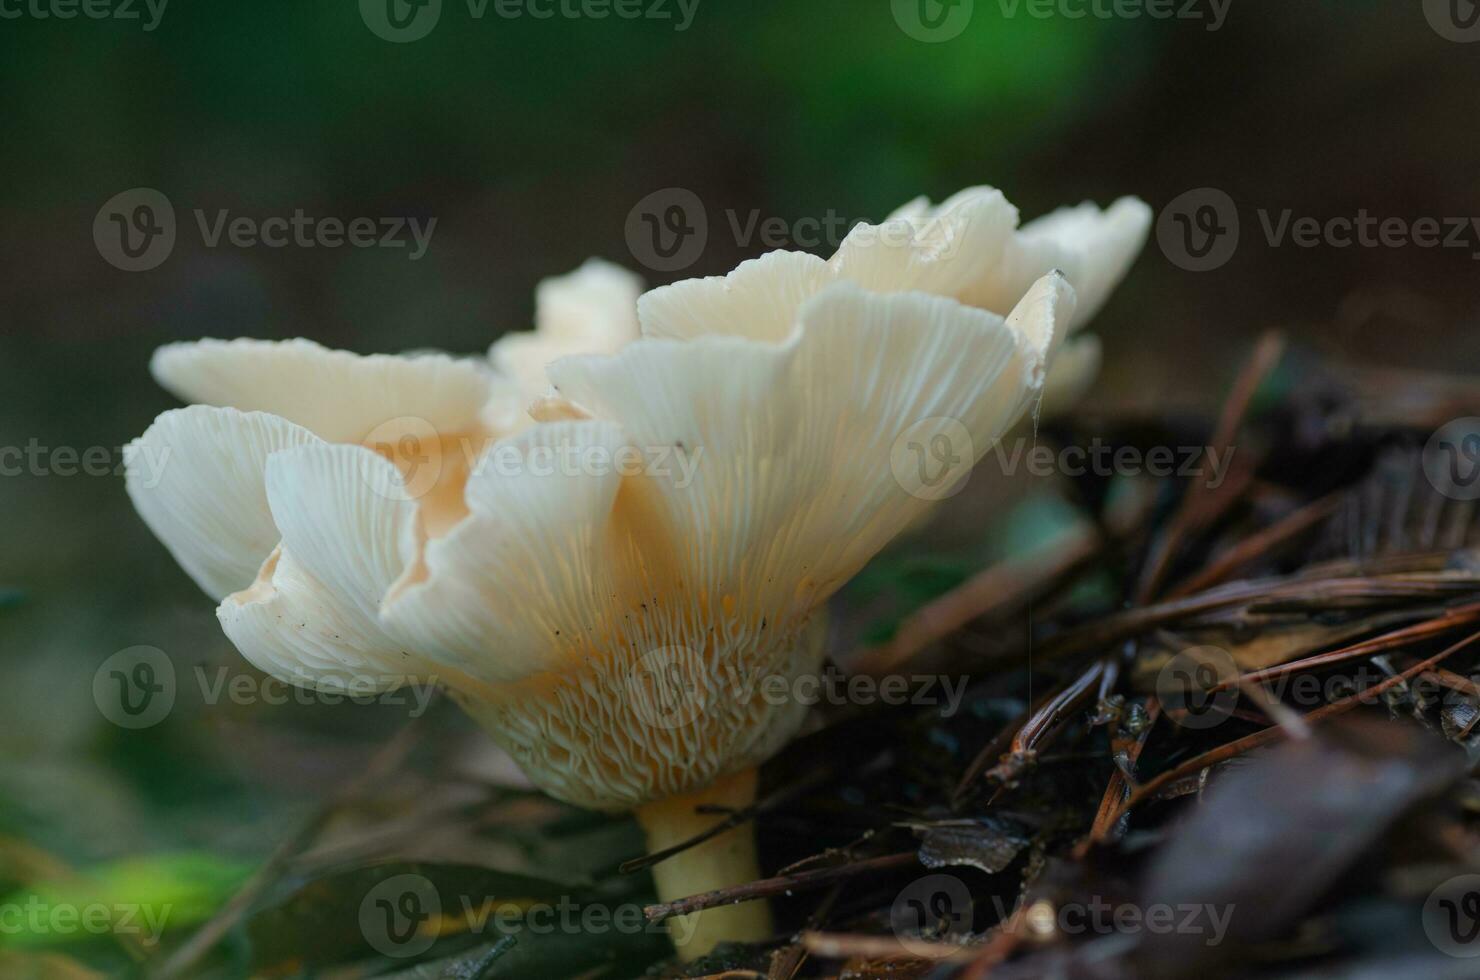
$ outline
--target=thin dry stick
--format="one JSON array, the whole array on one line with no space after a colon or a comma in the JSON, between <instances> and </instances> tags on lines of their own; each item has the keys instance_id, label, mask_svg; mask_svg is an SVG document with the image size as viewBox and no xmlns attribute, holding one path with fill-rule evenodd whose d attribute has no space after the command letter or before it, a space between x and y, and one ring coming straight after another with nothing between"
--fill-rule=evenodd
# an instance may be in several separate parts
<instances>
[{"instance_id":1,"label":"thin dry stick","mask_svg":"<svg viewBox=\"0 0 1480 980\"><path fill-rule=\"evenodd\" d=\"M792 980L800 970L810 952L805 944L798 940L773 952L766 980ZM819 931L831 912L842 892L843 885L839 883L830 890L809 916L803 933L814 933Z\"/></svg>"},{"instance_id":2,"label":"thin dry stick","mask_svg":"<svg viewBox=\"0 0 1480 980\"><path fill-rule=\"evenodd\" d=\"M1125 508L1114 508L1101 525L1072 531L1034 553L993 565L906 617L889 643L857 650L844 661L853 664L855 672L880 676L897 670L933 644L973 622L985 619L1004 619L1038 599L1050 595L1105 555L1140 533L1155 506L1154 497L1149 495Z\"/></svg>"},{"instance_id":3,"label":"thin dry stick","mask_svg":"<svg viewBox=\"0 0 1480 980\"><path fill-rule=\"evenodd\" d=\"M1441 635L1480 621L1480 604L1456 607L1437 618L1407 627L1336 650L1273 666L1219 682L1208 689L1207 694L1215 694L1239 685L1258 684L1291 673L1323 667L1400 648L1415 642Z\"/></svg>"},{"instance_id":4,"label":"thin dry stick","mask_svg":"<svg viewBox=\"0 0 1480 980\"><path fill-rule=\"evenodd\" d=\"M366 768L345 783L309 815L296 830L278 844L263 865L222 908L170 956L154 975L160 980L171 980L182 975L213 949L247 912L255 901L277 880L291 860L316 836L332 815L347 803L362 796L367 788L383 780L400 767L420 737L422 715L405 726L390 740L376 751Z\"/></svg>"},{"instance_id":5,"label":"thin dry stick","mask_svg":"<svg viewBox=\"0 0 1480 980\"><path fill-rule=\"evenodd\" d=\"M1096 528L1073 533L1043 551L988 567L959 586L932 601L906 618L888 643L859 651L853 659L857 672L878 676L891 672L934 643L995 609L1011 605L1018 599L1090 562L1104 550L1105 541Z\"/></svg>"},{"instance_id":6,"label":"thin dry stick","mask_svg":"<svg viewBox=\"0 0 1480 980\"><path fill-rule=\"evenodd\" d=\"M983 747L968 766L952 793L952 807L958 807L973 784L987 771L990 766L1005 754L1017 734L1031 716L1032 711L1025 710L1020 713ZM1033 708L1035 712L1057 695L1051 694L1041 698Z\"/></svg>"},{"instance_id":7,"label":"thin dry stick","mask_svg":"<svg viewBox=\"0 0 1480 980\"><path fill-rule=\"evenodd\" d=\"M985 774L1005 786L1031 764L1037 748L1085 699L1097 689L1110 666L1103 660L1092 665L1066 685L1042 699L1019 725L1015 722L984 747L972 761L953 793L953 805L959 804L974 783ZM1003 746L1008 732L1013 733L1004 753ZM997 764L988 769L995 759Z\"/></svg>"},{"instance_id":8,"label":"thin dry stick","mask_svg":"<svg viewBox=\"0 0 1480 980\"><path fill-rule=\"evenodd\" d=\"M1203 569L1194 574L1166 593L1166 598L1176 598L1201 592L1225 581L1232 573L1297 538L1300 534L1324 521L1334 514L1344 499L1344 494L1337 492L1298 509L1280 520L1242 540Z\"/></svg>"},{"instance_id":9,"label":"thin dry stick","mask_svg":"<svg viewBox=\"0 0 1480 980\"><path fill-rule=\"evenodd\" d=\"M1480 589L1480 582L1438 573L1365 577L1301 578L1237 582L1207 592L1126 610L1057 636L1045 643L1037 658L1061 658L1098 649L1182 620L1242 606L1265 606L1271 609L1321 603L1328 607L1353 602L1367 603L1381 599L1440 598Z\"/></svg>"},{"instance_id":10,"label":"thin dry stick","mask_svg":"<svg viewBox=\"0 0 1480 980\"><path fill-rule=\"evenodd\" d=\"M831 778L835 772L829 767L822 767L803 778L778 790L761 801L733 812L724 820L696 835L665 849L623 862L618 869L621 874L630 874L653 866L751 820L757 816L775 809L800 796Z\"/></svg>"},{"instance_id":11,"label":"thin dry stick","mask_svg":"<svg viewBox=\"0 0 1480 980\"><path fill-rule=\"evenodd\" d=\"M1169 783L1285 737L1288 733L1284 728L1273 726L1204 753L1144 783L1133 792L1119 809L1115 820ZM1431 669L1452 655L1480 640L1480 631L1435 655L1357 694L1314 710L1302 717L1309 726L1372 702L1383 693Z\"/></svg>"},{"instance_id":12,"label":"thin dry stick","mask_svg":"<svg viewBox=\"0 0 1480 980\"><path fill-rule=\"evenodd\" d=\"M1155 595L1183 540L1224 512L1241 493L1237 488L1240 481L1229 481L1216 488L1207 483L1197 483L1190 486L1164 535L1158 540L1146 565L1137 593L1138 602L1147 602ZM1283 356L1285 345L1284 336L1276 331L1267 331L1259 339L1252 355L1241 371L1224 405L1209 446L1231 449L1257 389ZM1252 466L1245 473L1252 475Z\"/></svg>"},{"instance_id":13,"label":"thin dry stick","mask_svg":"<svg viewBox=\"0 0 1480 980\"><path fill-rule=\"evenodd\" d=\"M1108 838L1115 826L1114 818L1118 808L1132 788L1128 770L1132 772L1161 713L1160 701L1153 695L1146 702L1147 723L1138 736L1126 749L1124 766L1116 768L1112 774L1089 834L1076 848L1075 856L1082 859L1086 855L1091 844L1102 842Z\"/></svg>"},{"instance_id":14,"label":"thin dry stick","mask_svg":"<svg viewBox=\"0 0 1480 980\"><path fill-rule=\"evenodd\" d=\"M802 941L807 950L821 958L839 960L851 959L929 961L943 963L967 962L972 958L973 948L946 943L912 940L907 946L898 939L886 936L809 932L803 934Z\"/></svg>"},{"instance_id":15,"label":"thin dry stick","mask_svg":"<svg viewBox=\"0 0 1480 980\"><path fill-rule=\"evenodd\" d=\"M1480 698L1480 685L1474 681L1443 668L1425 672L1419 676L1426 681L1475 698Z\"/></svg>"},{"instance_id":16,"label":"thin dry stick","mask_svg":"<svg viewBox=\"0 0 1480 980\"><path fill-rule=\"evenodd\" d=\"M787 892L813 889L865 874L901 869L918 863L917 852L910 851L868 859L828 868L775 877L720 889L668 902L645 906L644 913L650 921L657 922L678 915L683 915L725 905L737 904Z\"/></svg>"},{"instance_id":17,"label":"thin dry stick","mask_svg":"<svg viewBox=\"0 0 1480 980\"><path fill-rule=\"evenodd\" d=\"M1020 904L1009 919L1003 923L991 940L980 949L971 966L962 976L962 980L983 980L999 965L1007 960L1023 942L1027 906Z\"/></svg>"},{"instance_id":18,"label":"thin dry stick","mask_svg":"<svg viewBox=\"0 0 1480 980\"><path fill-rule=\"evenodd\" d=\"M1264 715L1276 723L1291 738L1302 740L1311 737L1311 729L1302 715L1285 705L1272 693L1259 684L1252 682L1241 682L1238 687L1255 704Z\"/></svg>"}]
</instances>

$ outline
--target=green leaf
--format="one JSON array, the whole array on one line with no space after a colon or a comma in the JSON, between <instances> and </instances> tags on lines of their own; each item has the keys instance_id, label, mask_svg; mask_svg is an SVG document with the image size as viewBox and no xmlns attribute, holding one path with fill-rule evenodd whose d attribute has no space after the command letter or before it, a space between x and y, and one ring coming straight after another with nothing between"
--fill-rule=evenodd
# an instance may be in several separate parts
<instances>
[{"instance_id":1,"label":"green leaf","mask_svg":"<svg viewBox=\"0 0 1480 980\"><path fill-rule=\"evenodd\" d=\"M253 869L245 863L198 853L171 853L120 860L71 875L30 882L0 901L0 906L18 910L0 937L0 945L24 948L92 941L107 934L151 945L163 932L202 923L243 884Z\"/></svg>"}]
</instances>

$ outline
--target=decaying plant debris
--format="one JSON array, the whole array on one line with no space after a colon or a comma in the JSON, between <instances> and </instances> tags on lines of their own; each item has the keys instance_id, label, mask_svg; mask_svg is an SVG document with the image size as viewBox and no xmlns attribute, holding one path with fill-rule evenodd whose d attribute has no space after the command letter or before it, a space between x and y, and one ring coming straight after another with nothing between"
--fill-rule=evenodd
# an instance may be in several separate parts
<instances>
[{"instance_id":1,"label":"decaying plant debris","mask_svg":"<svg viewBox=\"0 0 1480 980\"><path fill-rule=\"evenodd\" d=\"M924 670L972 678L962 705L948 717L937 707L839 708L765 767L759 801L721 826L756 821L767 878L645 909L649 921L738 901L769 899L785 932L766 945L726 947L681 968L658 935L562 943L558 957L527 935L489 935L466 908L444 907L436 943L418 960L366 959L353 907L374 881L413 868L470 894L539 897L546 882L469 867L470 841L520 835L545 857L572 846L601 852L605 871L588 885L592 902L650 902L644 869L669 855L636 856L638 837L628 827L517 793L461 794L424 773L406 773L423 805L407 828L364 817L380 840L300 849L314 835L304 832L194 942L176 950L170 967L183 975L238 925L254 939L253 961L264 975L447 977L572 977L887 978L1473 977L1479 961L1449 955L1432 936L1435 889L1480 866L1474 823L1480 787L1470 773L1480 745L1480 535L1474 504L1440 494L1424 476L1419 452L1430 432L1452 418L1480 413L1480 386L1459 387L1422 376L1334 373L1290 355L1274 335L1260 342L1232 386L1220 418L1175 432L1146 419L1086 418L1041 431L1037 438L1155 446L1187 437L1240 450L1230 476L1216 489L1164 479L1143 499L1109 503L1103 482L1088 477L1076 489L1097 530L1061 537L1043 551L979 573L907 617L887 642L837 658L843 668L879 675ZM309 823L315 831L338 819L368 787L362 781ZM371 784L383 785L406 750L406 737L386 749ZM1108 575L1114 598L1084 599L1076 584ZM943 898L929 888L937 874L956 880ZM1200 670L1210 649L1227 659Z\"/></svg>"}]
</instances>

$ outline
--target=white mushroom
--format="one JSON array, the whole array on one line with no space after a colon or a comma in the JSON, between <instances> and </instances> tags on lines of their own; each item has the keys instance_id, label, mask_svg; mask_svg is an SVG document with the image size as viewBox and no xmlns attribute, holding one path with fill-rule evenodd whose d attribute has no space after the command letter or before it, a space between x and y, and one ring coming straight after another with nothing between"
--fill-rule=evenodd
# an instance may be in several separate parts
<instances>
[{"instance_id":1,"label":"white mushroom","mask_svg":"<svg viewBox=\"0 0 1480 980\"><path fill-rule=\"evenodd\" d=\"M208 593L230 638L257 667L296 684L337 689L352 682L385 687L434 677L551 796L597 810L636 811L655 850L687 838L715 818L695 816L696 803L744 806L754 793L754 769L796 732L806 707L794 698L764 696L768 678L790 685L820 666L825 601L932 501L897 464L902 445L945 439L964 467L978 459L1041 398L1050 359L1079 319L1069 279L1037 263L1057 262L1082 278L1092 304L1100 303L1141 243L1144 204L1123 202L1104 215L1080 209L1016 232L1016 213L995 190L964 191L934 211L917 202L883 225L856 228L831 262L800 253L774 252L722 278L688 281L645 294L638 305L643 338L626 344L628 279L600 266L581 270L566 304L542 294L541 336L496 344L492 356L515 380L446 357L358 358L305 343L234 342L167 348L155 361L160 380L183 397L229 407L194 407L163 415L128 452L172 453L163 481L146 486L144 467L129 465L129 490L145 520ZM733 884L757 874L749 830L735 830L656 866L661 898ZM722 939L763 939L771 928L763 904L701 912L683 954L698 955ZM532 393L527 367L586 343L609 352L560 357L547 367L549 390L535 422L508 436L492 423L510 385Z\"/></svg>"}]
</instances>

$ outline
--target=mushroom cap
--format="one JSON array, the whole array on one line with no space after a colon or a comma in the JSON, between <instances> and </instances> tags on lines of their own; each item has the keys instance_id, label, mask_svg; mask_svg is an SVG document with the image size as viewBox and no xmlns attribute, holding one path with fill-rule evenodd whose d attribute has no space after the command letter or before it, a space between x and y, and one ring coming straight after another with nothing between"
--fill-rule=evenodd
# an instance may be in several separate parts
<instances>
[{"instance_id":1,"label":"mushroom cap","mask_svg":"<svg viewBox=\"0 0 1480 980\"><path fill-rule=\"evenodd\" d=\"M806 712L794 682L820 665L825 601L938 497L939 480L961 475L1041 398L1055 352L1076 325L1075 290L1063 273L1043 268L1001 313L988 308L1042 260L1077 268L1097 302L1126 264L1140 202L1066 212L1018 230L1016 213L995 190L971 189L934 208L916 201L881 225L855 228L833 259L776 251L723 277L677 283L633 300L633 278L600 264L542 286L536 335L494 345L493 368L445 357L360 357L306 343L208 342L161 351L154 369L170 390L206 403L163 415L127 452L129 491L145 520L211 596L226 633L251 662L291 683L333 690L440 680L551 795L591 808L622 809L687 792L764 759L794 733ZM559 357L546 366L544 421L502 422L510 397L528 395L533 384L496 370L581 346L598 352ZM633 305L643 336L630 341Z\"/></svg>"}]
</instances>

